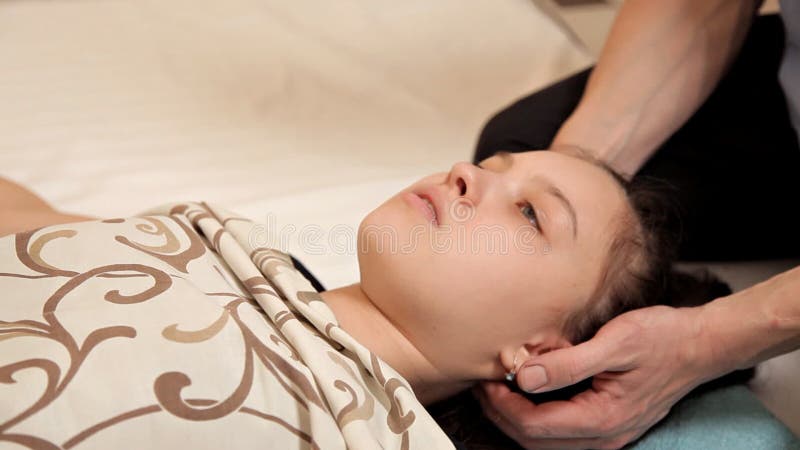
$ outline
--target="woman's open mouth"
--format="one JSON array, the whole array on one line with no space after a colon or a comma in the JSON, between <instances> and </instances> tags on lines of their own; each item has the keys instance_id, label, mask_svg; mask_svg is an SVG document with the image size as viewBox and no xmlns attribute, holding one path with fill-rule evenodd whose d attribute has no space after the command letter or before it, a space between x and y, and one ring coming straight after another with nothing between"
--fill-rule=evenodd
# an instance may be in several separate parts
<instances>
[{"instance_id":1,"label":"woman's open mouth","mask_svg":"<svg viewBox=\"0 0 800 450\"><path fill-rule=\"evenodd\" d=\"M439 225L438 217L435 205L425 194L419 195L408 191L404 196L407 202L409 203L419 211L427 218L429 222L437 226Z\"/></svg>"}]
</instances>

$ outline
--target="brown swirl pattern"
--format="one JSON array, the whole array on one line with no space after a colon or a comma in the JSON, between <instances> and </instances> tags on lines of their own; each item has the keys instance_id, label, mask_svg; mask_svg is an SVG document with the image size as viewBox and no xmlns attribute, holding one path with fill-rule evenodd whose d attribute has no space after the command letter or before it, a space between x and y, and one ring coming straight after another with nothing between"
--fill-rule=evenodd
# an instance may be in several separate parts
<instances>
[{"instance_id":1,"label":"brown swirl pattern","mask_svg":"<svg viewBox=\"0 0 800 450\"><path fill-rule=\"evenodd\" d=\"M186 202L159 206L136 217L57 225L1 238L14 240L1 247L0 300L0 441L31 449L114 448L141 448L143 436L148 438L146 448L174 448L177 442L188 448L398 448L453 448L450 442L418 402L404 378L344 332L313 286L294 268L288 255L275 249L250 247L247 238L253 222L207 203Z\"/></svg>"}]
</instances>

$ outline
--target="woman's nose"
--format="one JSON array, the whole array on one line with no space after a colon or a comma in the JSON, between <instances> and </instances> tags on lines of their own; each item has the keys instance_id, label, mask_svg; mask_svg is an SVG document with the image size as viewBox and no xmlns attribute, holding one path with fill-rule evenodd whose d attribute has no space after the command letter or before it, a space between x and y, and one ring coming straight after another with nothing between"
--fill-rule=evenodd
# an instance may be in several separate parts
<instances>
[{"instance_id":1,"label":"woman's nose","mask_svg":"<svg viewBox=\"0 0 800 450\"><path fill-rule=\"evenodd\" d=\"M477 172L481 169L467 162L457 162L451 169L448 179L448 183L456 196L463 197L467 197L474 201L477 200L478 193L478 176Z\"/></svg>"}]
</instances>

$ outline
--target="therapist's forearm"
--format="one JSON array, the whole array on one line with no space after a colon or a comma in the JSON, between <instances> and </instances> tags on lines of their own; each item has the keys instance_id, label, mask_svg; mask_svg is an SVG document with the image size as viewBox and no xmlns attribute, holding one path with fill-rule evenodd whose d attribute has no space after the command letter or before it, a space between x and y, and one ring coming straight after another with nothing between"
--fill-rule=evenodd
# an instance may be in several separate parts
<instances>
[{"instance_id":1,"label":"therapist's forearm","mask_svg":"<svg viewBox=\"0 0 800 450\"><path fill-rule=\"evenodd\" d=\"M704 355L714 366L717 376L733 370L751 367L758 363L775 356L800 348L800 266L741 292L722 298L703 306L703 343L708 352Z\"/></svg>"},{"instance_id":2,"label":"therapist's forearm","mask_svg":"<svg viewBox=\"0 0 800 450\"><path fill-rule=\"evenodd\" d=\"M760 1L752 0L628 0L622 6L578 106L559 131L551 147L576 146L587 150L622 173L633 175L662 143L687 120L709 95L740 48Z\"/></svg>"}]
</instances>

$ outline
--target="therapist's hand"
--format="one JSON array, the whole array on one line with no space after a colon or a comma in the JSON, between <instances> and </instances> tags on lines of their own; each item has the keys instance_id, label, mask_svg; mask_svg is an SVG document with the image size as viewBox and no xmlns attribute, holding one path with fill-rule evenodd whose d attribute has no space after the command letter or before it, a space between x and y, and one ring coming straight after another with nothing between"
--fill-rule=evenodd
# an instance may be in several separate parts
<instances>
[{"instance_id":1,"label":"therapist's hand","mask_svg":"<svg viewBox=\"0 0 800 450\"><path fill-rule=\"evenodd\" d=\"M502 382L485 382L474 391L482 405L486 416L508 435L528 449L549 448L619 448L636 439L665 416L677 401L699 384L726 373L711 360L714 352L704 330L702 308L675 308L664 306L656 306L628 312L615 318L602 327L593 339L576 346L541 354L525 362L516 379L520 388L529 392L541 393L570 385L593 376L592 388L579 394L567 401L552 401L536 405L524 396L512 391Z\"/></svg>"}]
</instances>

